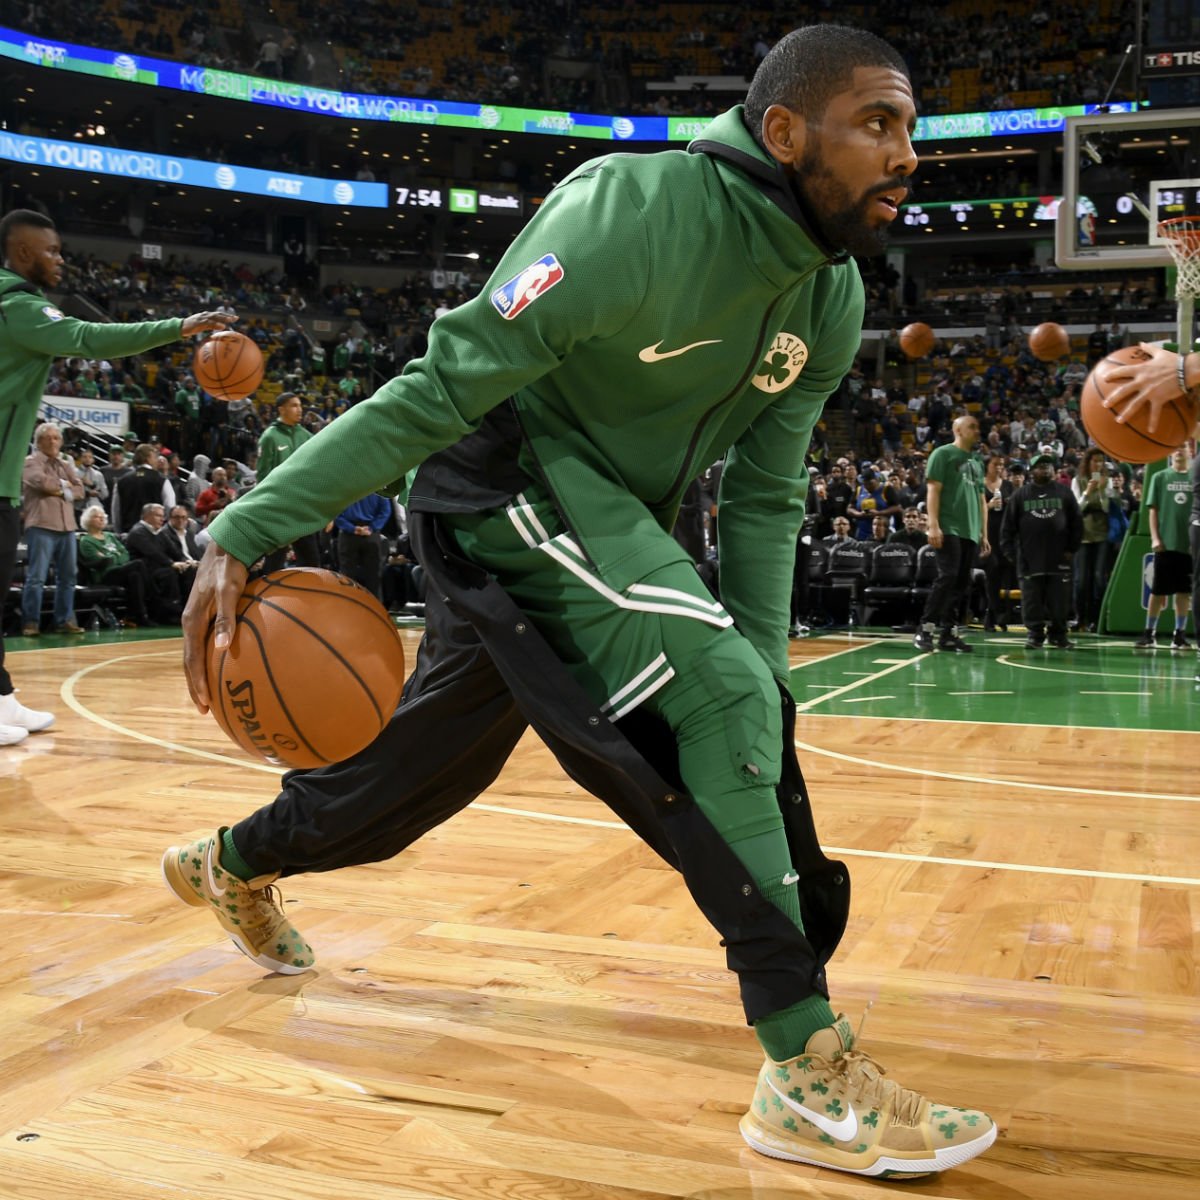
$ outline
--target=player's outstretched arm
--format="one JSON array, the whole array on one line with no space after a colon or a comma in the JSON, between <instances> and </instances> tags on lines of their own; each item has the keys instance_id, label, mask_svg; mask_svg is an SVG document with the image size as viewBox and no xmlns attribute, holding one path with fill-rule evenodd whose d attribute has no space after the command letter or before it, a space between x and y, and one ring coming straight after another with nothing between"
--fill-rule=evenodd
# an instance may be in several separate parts
<instances>
[{"instance_id":1,"label":"player's outstretched arm","mask_svg":"<svg viewBox=\"0 0 1200 1200\"><path fill-rule=\"evenodd\" d=\"M1152 408L1147 428L1152 433L1156 430L1162 408L1179 396L1181 392L1192 392L1200 385L1200 354L1179 355L1156 344L1142 342L1139 347L1150 357L1146 360L1123 365L1108 371L1107 380L1117 385L1102 402L1106 408L1121 407L1117 422L1122 424L1148 404ZM1183 367L1184 378L1181 386L1180 367Z\"/></svg>"},{"instance_id":2,"label":"player's outstretched arm","mask_svg":"<svg viewBox=\"0 0 1200 1200\"><path fill-rule=\"evenodd\" d=\"M193 314L183 319L180 331L181 338L204 332L213 331L224 331L234 324L238 319L237 315L218 311L212 311Z\"/></svg>"},{"instance_id":3,"label":"player's outstretched arm","mask_svg":"<svg viewBox=\"0 0 1200 1200\"><path fill-rule=\"evenodd\" d=\"M235 627L236 607L248 579L248 567L214 542L209 543L201 560L182 619L185 674L192 701L201 713L207 713L211 705L206 676L206 643L210 627L215 627L215 647L220 650L230 645Z\"/></svg>"}]
</instances>

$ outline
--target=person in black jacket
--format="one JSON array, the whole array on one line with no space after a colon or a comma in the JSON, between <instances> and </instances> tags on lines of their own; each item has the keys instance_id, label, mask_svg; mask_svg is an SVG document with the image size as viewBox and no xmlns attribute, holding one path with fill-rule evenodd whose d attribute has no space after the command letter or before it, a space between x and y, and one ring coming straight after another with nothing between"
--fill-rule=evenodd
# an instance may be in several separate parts
<instances>
[{"instance_id":1,"label":"person in black jacket","mask_svg":"<svg viewBox=\"0 0 1200 1200\"><path fill-rule=\"evenodd\" d=\"M1044 454L1034 457L1031 466L1032 480L1014 493L1005 508L1001 531L1001 543L1006 554L1017 563L1021 580L1023 613L1028 632L1026 648L1041 648L1045 643L1048 622L1050 645L1064 649L1074 648L1067 638L1068 589L1067 582L1072 558L1082 539L1082 519L1078 504L1070 488L1056 481L1054 477L1056 464L1052 456Z\"/></svg>"}]
</instances>

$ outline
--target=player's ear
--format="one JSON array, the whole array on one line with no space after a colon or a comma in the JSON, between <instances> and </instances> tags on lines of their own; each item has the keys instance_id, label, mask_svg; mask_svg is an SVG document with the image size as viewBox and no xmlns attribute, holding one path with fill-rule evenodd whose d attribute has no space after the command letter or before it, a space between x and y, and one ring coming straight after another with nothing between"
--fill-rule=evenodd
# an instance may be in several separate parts
<instances>
[{"instance_id":1,"label":"player's ear","mask_svg":"<svg viewBox=\"0 0 1200 1200\"><path fill-rule=\"evenodd\" d=\"M807 136L807 127L803 115L777 103L768 107L763 116L761 135L764 146L777 161L794 166L803 155Z\"/></svg>"}]
</instances>

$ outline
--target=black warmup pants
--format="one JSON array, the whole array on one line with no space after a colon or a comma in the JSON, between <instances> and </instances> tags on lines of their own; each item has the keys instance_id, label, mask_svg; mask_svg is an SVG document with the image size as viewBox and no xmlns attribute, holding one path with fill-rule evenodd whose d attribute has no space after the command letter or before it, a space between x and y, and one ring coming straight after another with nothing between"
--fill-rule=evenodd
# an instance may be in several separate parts
<instances>
[{"instance_id":1,"label":"black warmup pants","mask_svg":"<svg viewBox=\"0 0 1200 1200\"><path fill-rule=\"evenodd\" d=\"M381 535L375 531L369 536L362 536L339 530L337 543L339 571L356 582L381 600L381 580L383 548Z\"/></svg>"},{"instance_id":2,"label":"black warmup pants","mask_svg":"<svg viewBox=\"0 0 1200 1200\"><path fill-rule=\"evenodd\" d=\"M938 573L927 599L921 623L947 630L954 626L972 582L972 571L977 549L976 542L945 533L942 547L934 551Z\"/></svg>"},{"instance_id":3,"label":"black warmup pants","mask_svg":"<svg viewBox=\"0 0 1200 1200\"><path fill-rule=\"evenodd\" d=\"M803 933L748 881L746 869L678 783L675 747L667 726L638 708L616 725L604 716L495 581L446 549L433 520L424 514L411 514L414 549L429 577L425 638L396 714L374 743L344 763L285 775L279 797L232 828L238 850L255 873L322 871L388 859L466 806L496 778L528 724L534 727L571 778L608 804L653 850L682 873L693 898L723 939L729 965L739 976L744 1009L750 1023L819 992L828 995L824 966L843 934L850 901L846 866L824 858L815 834L808 796L794 753L794 704L783 694L785 751L778 798L795 869L804 924Z\"/></svg>"},{"instance_id":4,"label":"black warmup pants","mask_svg":"<svg viewBox=\"0 0 1200 1200\"><path fill-rule=\"evenodd\" d=\"M994 541L991 546L991 553L980 562L986 578L987 610L987 620L992 623L1007 625L1011 617L1011 602L1000 595L1000 591L1010 589L1015 585L1016 575L1015 566L1000 550Z\"/></svg>"},{"instance_id":5,"label":"black warmup pants","mask_svg":"<svg viewBox=\"0 0 1200 1200\"><path fill-rule=\"evenodd\" d=\"M319 538L317 532L297 538L290 547L295 553L295 565L299 567L317 567L321 566ZM262 573L282 569L286 564L289 546L283 546L273 551L264 558Z\"/></svg>"},{"instance_id":6,"label":"black warmup pants","mask_svg":"<svg viewBox=\"0 0 1200 1200\"><path fill-rule=\"evenodd\" d=\"M9 599L9 591L15 573L18 545L22 528L20 509L7 498L0 498L0 626L2 626L3 611ZM0 627L0 695L9 695L14 689L11 679L4 665L4 645L2 629Z\"/></svg>"},{"instance_id":7,"label":"black warmup pants","mask_svg":"<svg viewBox=\"0 0 1200 1200\"><path fill-rule=\"evenodd\" d=\"M1022 577L1022 609L1025 624L1030 633L1039 637L1044 636L1048 628L1051 639L1066 636L1069 602L1069 582L1061 570L1053 573L1029 575Z\"/></svg>"}]
</instances>

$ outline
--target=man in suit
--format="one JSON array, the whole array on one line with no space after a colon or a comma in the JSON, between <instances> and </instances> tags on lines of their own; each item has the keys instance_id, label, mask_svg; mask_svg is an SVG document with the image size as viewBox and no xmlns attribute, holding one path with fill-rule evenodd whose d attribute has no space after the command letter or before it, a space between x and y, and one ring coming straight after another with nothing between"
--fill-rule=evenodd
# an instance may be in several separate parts
<instances>
[{"instance_id":1,"label":"man in suit","mask_svg":"<svg viewBox=\"0 0 1200 1200\"><path fill-rule=\"evenodd\" d=\"M145 506L152 503L169 508L174 505L176 497L169 481L156 469L155 462L158 456L158 448L149 442L138 445L134 453L134 466L133 471L116 481L112 507L112 522L118 533L124 536L133 528Z\"/></svg>"},{"instance_id":2,"label":"man in suit","mask_svg":"<svg viewBox=\"0 0 1200 1200\"><path fill-rule=\"evenodd\" d=\"M171 508L168 521L157 536L163 539L169 551L173 556L177 547L182 561L198 563L202 555L202 550L195 541L200 526L192 519L186 505L178 504Z\"/></svg>"},{"instance_id":3,"label":"man in suit","mask_svg":"<svg viewBox=\"0 0 1200 1200\"><path fill-rule=\"evenodd\" d=\"M197 563L185 555L175 535L162 536L160 532L164 523L164 510L161 504L150 503L143 506L141 518L126 537L126 544L132 558L145 560L149 569L153 587L151 602L154 619L166 623L177 623L194 581Z\"/></svg>"}]
</instances>

